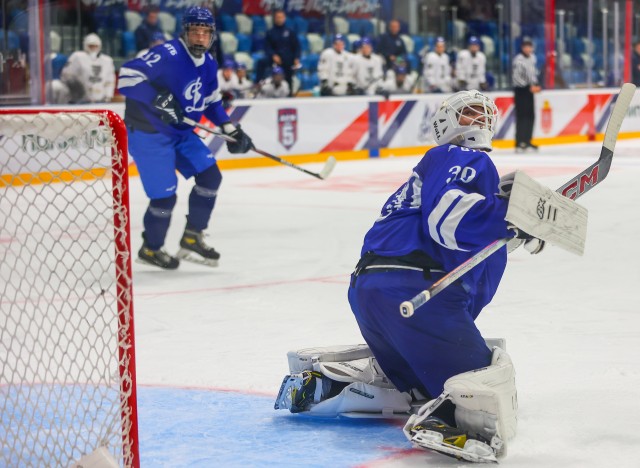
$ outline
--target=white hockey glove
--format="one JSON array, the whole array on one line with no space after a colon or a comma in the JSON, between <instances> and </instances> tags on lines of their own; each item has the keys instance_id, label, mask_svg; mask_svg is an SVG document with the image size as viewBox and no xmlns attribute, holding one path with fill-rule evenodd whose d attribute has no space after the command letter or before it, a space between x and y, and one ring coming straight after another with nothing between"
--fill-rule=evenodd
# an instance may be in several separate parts
<instances>
[{"instance_id":1,"label":"white hockey glove","mask_svg":"<svg viewBox=\"0 0 640 468\"><path fill-rule=\"evenodd\" d=\"M533 237L524 231L509 223L508 228L516 233L514 237L508 244L508 252L510 253L515 250L524 242L524 247L530 254L534 255L540 253L544 248L546 244L543 240Z\"/></svg>"},{"instance_id":2,"label":"white hockey glove","mask_svg":"<svg viewBox=\"0 0 640 468\"><path fill-rule=\"evenodd\" d=\"M501 177L498 186L499 191L497 196L507 199L509 198L513 185L515 177L515 172L512 172Z\"/></svg>"},{"instance_id":3,"label":"white hockey glove","mask_svg":"<svg viewBox=\"0 0 640 468\"><path fill-rule=\"evenodd\" d=\"M515 232L514 239L508 243L508 252L510 253L518 248L524 243L524 248L532 255L540 253L545 248L545 241L532 236L513 225L507 227ZM516 173L512 172L501 177L498 186L499 191L498 196L503 198L508 199L511 193Z\"/></svg>"}]
</instances>

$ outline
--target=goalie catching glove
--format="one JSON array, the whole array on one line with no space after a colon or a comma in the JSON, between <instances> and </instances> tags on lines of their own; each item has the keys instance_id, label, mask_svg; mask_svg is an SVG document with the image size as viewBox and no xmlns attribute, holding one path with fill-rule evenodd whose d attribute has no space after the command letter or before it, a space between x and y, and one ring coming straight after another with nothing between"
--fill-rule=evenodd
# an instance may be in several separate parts
<instances>
[{"instance_id":1,"label":"goalie catching glove","mask_svg":"<svg viewBox=\"0 0 640 468\"><path fill-rule=\"evenodd\" d=\"M251 138L244 132L239 124L234 125L230 123L226 123L222 125L222 129L225 134L235 139L235 142L227 141L227 148L229 152L234 154L241 153L245 153L254 148Z\"/></svg>"},{"instance_id":2,"label":"goalie catching glove","mask_svg":"<svg viewBox=\"0 0 640 468\"><path fill-rule=\"evenodd\" d=\"M515 226L511 224L507 227L515 232L514 239L512 239L507 246L509 254L523 244L525 249L531 254L534 255L540 253L544 248L546 244L543 240L534 237ZM498 186L499 191L498 196L509 200L516 173L512 172L501 177Z\"/></svg>"}]
</instances>

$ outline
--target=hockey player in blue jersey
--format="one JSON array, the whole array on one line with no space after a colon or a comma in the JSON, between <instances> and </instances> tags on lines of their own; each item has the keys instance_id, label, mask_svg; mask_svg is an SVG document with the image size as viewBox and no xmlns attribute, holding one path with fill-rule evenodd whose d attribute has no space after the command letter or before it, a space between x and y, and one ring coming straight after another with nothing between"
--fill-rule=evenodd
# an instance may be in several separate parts
<instances>
[{"instance_id":1,"label":"hockey player in blue jersey","mask_svg":"<svg viewBox=\"0 0 640 468\"><path fill-rule=\"evenodd\" d=\"M221 255L203 241L203 232L208 225L222 177L213 154L193 131L193 127L182 122L185 116L197 122L204 115L237 141L226 143L230 153L244 153L253 147L252 141L238 125L232 124L222 105L217 78L217 64L208 52L214 40L214 18L209 10L199 7L191 7L185 12L182 22L183 32L181 37L153 48L145 55L125 63L120 70L118 86L120 92L126 97L125 120L128 130L129 150L137 166L145 192L151 201L144 216L143 244L137 255L140 261L166 269L176 269L179 265L179 258L215 266ZM186 227L180 242L180 249L175 257L167 253L163 248L176 198L177 181L176 170L187 179L194 176L195 184L190 194Z\"/></svg>"},{"instance_id":2,"label":"hockey player in blue jersey","mask_svg":"<svg viewBox=\"0 0 640 468\"><path fill-rule=\"evenodd\" d=\"M414 168L408 180L385 203L378 218L365 236L360 259L352 276L348 294L349 303L368 347L313 348L288 353L291 375L286 377L276 402L276 407L322 415L376 413L387 415L410 412L417 400L428 400L407 422L404 433L414 445L472 461L494 461L506 451L505 441L515 436L517 406L513 365L506 351L499 347L490 348L473 322L495 294L506 266L507 247L488 258L425 304L409 319L399 313L399 305L422 291L495 240L517 236L524 238L525 246L531 253L541 252L544 243L523 233L505 221L512 177L506 176L501 180L489 155L498 111L492 100L476 90L458 92L445 100L432 120L432 131L438 146L430 149Z\"/></svg>"}]
</instances>

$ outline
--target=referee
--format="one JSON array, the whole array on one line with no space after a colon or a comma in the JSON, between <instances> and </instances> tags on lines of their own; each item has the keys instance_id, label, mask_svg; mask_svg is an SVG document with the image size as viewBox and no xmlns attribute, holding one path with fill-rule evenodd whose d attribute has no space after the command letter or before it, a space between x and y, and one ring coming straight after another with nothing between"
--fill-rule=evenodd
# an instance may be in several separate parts
<instances>
[{"instance_id":1,"label":"referee","mask_svg":"<svg viewBox=\"0 0 640 468\"><path fill-rule=\"evenodd\" d=\"M534 94L539 92L541 88L538 83L538 71L536 65L536 57L533 53L533 44L530 39L524 38L521 44L521 52L514 58L512 79L514 87L514 93L516 121L516 152L523 152L529 149L537 151L538 147L532 144L531 141L535 117L534 100Z\"/></svg>"}]
</instances>

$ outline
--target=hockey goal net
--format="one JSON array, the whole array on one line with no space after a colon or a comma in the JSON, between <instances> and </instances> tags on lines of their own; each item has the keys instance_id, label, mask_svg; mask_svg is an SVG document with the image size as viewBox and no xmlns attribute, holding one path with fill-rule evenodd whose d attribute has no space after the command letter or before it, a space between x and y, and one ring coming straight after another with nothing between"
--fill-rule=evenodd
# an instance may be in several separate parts
<instances>
[{"instance_id":1,"label":"hockey goal net","mask_svg":"<svg viewBox=\"0 0 640 468\"><path fill-rule=\"evenodd\" d=\"M129 224L128 178L126 130L121 119L111 111L0 110L0 443L0 466L74 466L83 456L98 453L121 466L138 466L136 394Z\"/></svg>"}]
</instances>

